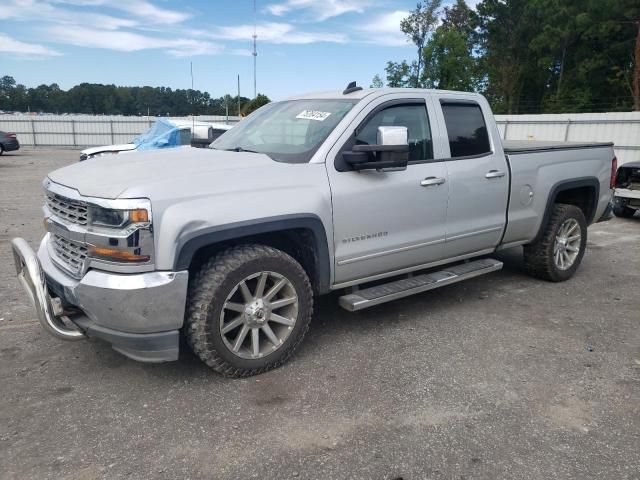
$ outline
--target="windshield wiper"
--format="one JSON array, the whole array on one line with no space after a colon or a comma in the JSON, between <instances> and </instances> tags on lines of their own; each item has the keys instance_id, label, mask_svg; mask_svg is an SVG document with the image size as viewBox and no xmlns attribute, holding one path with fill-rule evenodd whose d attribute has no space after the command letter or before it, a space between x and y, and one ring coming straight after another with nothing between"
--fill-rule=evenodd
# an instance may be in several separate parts
<instances>
[{"instance_id":1,"label":"windshield wiper","mask_svg":"<svg viewBox=\"0 0 640 480\"><path fill-rule=\"evenodd\" d=\"M242 152L257 153L263 153L257 151L243 148L238 146L239 147L236 147L228 149L224 149L224 151Z\"/></svg>"}]
</instances>

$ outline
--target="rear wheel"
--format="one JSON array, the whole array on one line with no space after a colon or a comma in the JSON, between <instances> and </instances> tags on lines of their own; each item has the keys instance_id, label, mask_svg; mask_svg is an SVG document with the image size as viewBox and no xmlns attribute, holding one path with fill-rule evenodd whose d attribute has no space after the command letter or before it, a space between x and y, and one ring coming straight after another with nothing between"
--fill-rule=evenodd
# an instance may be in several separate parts
<instances>
[{"instance_id":1,"label":"rear wheel","mask_svg":"<svg viewBox=\"0 0 640 480\"><path fill-rule=\"evenodd\" d=\"M630 218L634 216L635 212L635 209L625 206L615 206L613 209L614 214L618 217L626 218Z\"/></svg>"},{"instance_id":2,"label":"rear wheel","mask_svg":"<svg viewBox=\"0 0 640 480\"><path fill-rule=\"evenodd\" d=\"M582 210L575 206L563 204L555 204L547 226L540 240L524 247L524 263L528 273L535 277L556 282L564 281L572 277L580 264L585 251L587 239L587 224Z\"/></svg>"},{"instance_id":3,"label":"rear wheel","mask_svg":"<svg viewBox=\"0 0 640 480\"><path fill-rule=\"evenodd\" d=\"M260 245L249 245L230 248L220 253L203 265L190 286L189 301L185 328L187 340L198 357L210 367L226 376L235 377L245 377L261 373L280 366L288 360L302 340L308 329L312 314L313 296L311 286L305 271L295 259L280 250Z\"/></svg>"}]
</instances>

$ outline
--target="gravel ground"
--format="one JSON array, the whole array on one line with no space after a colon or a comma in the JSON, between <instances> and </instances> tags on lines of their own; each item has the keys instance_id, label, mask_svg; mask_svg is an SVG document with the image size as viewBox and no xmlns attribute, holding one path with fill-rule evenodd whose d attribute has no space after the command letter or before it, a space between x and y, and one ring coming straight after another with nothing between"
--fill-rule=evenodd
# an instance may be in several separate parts
<instances>
[{"instance_id":1,"label":"gravel ground","mask_svg":"<svg viewBox=\"0 0 640 480\"><path fill-rule=\"evenodd\" d=\"M320 299L311 329L297 356L283 368L251 379L227 380L209 371L185 349L179 362L149 366L126 359L95 340L64 344L41 330L16 279L8 241L19 234L36 246L41 236L41 180L49 170L74 162L78 152L58 150L23 150L0 158L0 436L0 478L7 479L189 478L230 479L258 478L389 479L640 479L640 219L616 220L590 227L588 249L579 273L572 280L558 285L535 280L523 274L520 249L502 253L505 270L355 314L338 309L336 294Z\"/></svg>"}]
</instances>

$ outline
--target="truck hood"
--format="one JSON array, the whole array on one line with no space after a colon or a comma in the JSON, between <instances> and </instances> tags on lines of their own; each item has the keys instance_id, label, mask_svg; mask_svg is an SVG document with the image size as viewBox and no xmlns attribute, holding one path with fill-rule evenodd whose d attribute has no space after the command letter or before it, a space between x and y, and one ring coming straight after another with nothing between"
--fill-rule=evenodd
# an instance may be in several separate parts
<instances>
[{"instance_id":1,"label":"truck hood","mask_svg":"<svg viewBox=\"0 0 640 480\"><path fill-rule=\"evenodd\" d=\"M89 156L94 155L101 153L108 152L118 152L134 150L136 149L136 145L132 143L127 144L120 144L88 148L81 151L81 153Z\"/></svg>"},{"instance_id":2,"label":"truck hood","mask_svg":"<svg viewBox=\"0 0 640 480\"><path fill-rule=\"evenodd\" d=\"M97 157L88 162L80 162L51 172L47 177L54 182L75 189L83 196L113 199L118 198L149 198L153 196L164 197L172 194L171 190L181 189L186 185L190 186L187 190L194 192L208 185L224 183L224 177L255 176L256 170L286 168L286 164L279 163L271 159L267 155L247 152L237 152L185 147L163 150L142 151L132 155L122 156ZM252 172L241 172L245 170L252 170Z\"/></svg>"}]
</instances>

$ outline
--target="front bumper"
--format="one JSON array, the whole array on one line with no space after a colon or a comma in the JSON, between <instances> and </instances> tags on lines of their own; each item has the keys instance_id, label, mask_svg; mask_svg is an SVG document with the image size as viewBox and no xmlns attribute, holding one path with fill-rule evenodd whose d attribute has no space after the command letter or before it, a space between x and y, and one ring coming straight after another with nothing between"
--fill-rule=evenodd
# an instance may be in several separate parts
<instances>
[{"instance_id":1,"label":"front bumper","mask_svg":"<svg viewBox=\"0 0 640 480\"><path fill-rule=\"evenodd\" d=\"M14 151L19 150L20 146L20 145L17 139L15 139L11 140L3 141L2 144L3 149L8 152L10 151Z\"/></svg>"},{"instance_id":2,"label":"front bumper","mask_svg":"<svg viewBox=\"0 0 640 480\"><path fill-rule=\"evenodd\" d=\"M46 235L40 246L37 256L23 239L14 239L12 243L18 276L33 303L42 326L50 333L59 338L73 340L85 337L96 337L107 341L120 353L139 361L156 362L177 360L179 351L179 330L183 323L187 290L188 272L152 272L137 274L119 274L89 270L80 281L72 278L53 264L46 247L47 239Z\"/></svg>"},{"instance_id":3,"label":"front bumper","mask_svg":"<svg viewBox=\"0 0 640 480\"><path fill-rule=\"evenodd\" d=\"M614 206L619 207L640 208L640 190L635 190L619 188L616 188L614 195Z\"/></svg>"}]
</instances>

